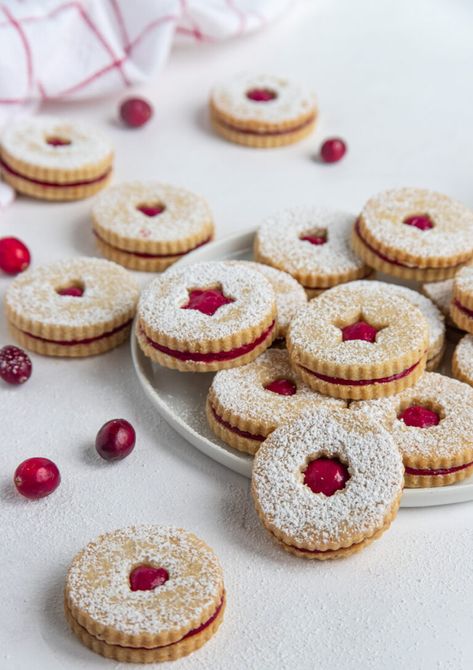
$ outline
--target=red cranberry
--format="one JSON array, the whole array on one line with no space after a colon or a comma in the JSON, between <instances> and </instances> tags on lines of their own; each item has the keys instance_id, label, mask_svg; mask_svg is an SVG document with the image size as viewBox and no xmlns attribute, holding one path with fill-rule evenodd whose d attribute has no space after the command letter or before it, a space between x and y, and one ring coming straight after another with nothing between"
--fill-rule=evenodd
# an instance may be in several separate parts
<instances>
[{"instance_id":1,"label":"red cranberry","mask_svg":"<svg viewBox=\"0 0 473 670\"><path fill-rule=\"evenodd\" d=\"M19 465L16 470L14 476L14 483L19 493L24 496L31 499L37 499L50 495L59 485L61 480L60 473L56 465L50 459L39 457L35 457L26 460Z\"/></svg>"},{"instance_id":2,"label":"red cranberry","mask_svg":"<svg viewBox=\"0 0 473 670\"><path fill-rule=\"evenodd\" d=\"M181 308L188 309L197 310L212 317L218 309L224 305L234 302L234 299L226 297L220 289L212 289L206 290L196 289L189 292L189 300L187 304Z\"/></svg>"},{"instance_id":3,"label":"red cranberry","mask_svg":"<svg viewBox=\"0 0 473 670\"><path fill-rule=\"evenodd\" d=\"M337 459L331 458L319 458L309 463L304 473L304 484L308 486L314 493L322 493L327 496L331 496L337 491L343 489L350 476L347 467Z\"/></svg>"},{"instance_id":4,"label":"red cranberry","mask_svg":"<svg viewBox=\"0 0 473 670\"><path fill-rule=\"evenodd\" d=\"M26 245L16 238L12 237L0 238L0 269L9 274L17 274L27 269L30 263L31 258L30 253Z\"/></svg>"},{"instance_id":5,"label":"red cranberry","mask_svg":"<svg viewBox=\"0 0 473 670\"><path fill-rule=\"evenodd\" d=\"M424 407L416 405L414 405L405 409L398 417L398 419L403 421L407 426L422 428L427 428L438 425L440 421L439 415L435 412Z\"/></svg>"},{"instance_id":6,"label":"red cranberry","mask_svg":"<svg viewBox=\"0 0 473 670\"><path fill-rule=\"evenodd\" d=\"M101 457L108 461L121 460L130 454L134 448L136 437L135 431L132 425L127 421L123 419L114 419L104 424L96 435L95 446L97 451Z\"/></svg>"},{"instance_id":7,"label":"red cranberry","mask_svg":"<svg viewBox=\"0 0 473 670\"><path fill-rule=\"evenodd\" d=\"M367 341L372 343L376 341L377 329L362 320L353 324L347 326L342 329L342 335L343 341L356 340L360 340Z\"/></svg>"},{"instance_id":8,"label":"red cranberry","mask_svg":"<svg viewBox=\"0 0 473 670\"><path fill-rule=\"evenodd\" d=\"M0 349L0 378L10 384L18 385L24 383L30 378L32 371L32 363L27 353L20 348L13 345L8 345Z\"/></svg>"},{"instance_id":9,"label":"red cranberry","mask_svg":"<svg viewBox=\"0 0 473 670\"><path fill-rule=\"evenodd\" d=\"M291 379L278 379L268 384L264 387L265 389L281 395L288 396L296 394L297 390L297 387Z\"/></svg>"},{"instance_id":10,"label":"red cranberry","mask_svg":"<svg viewBox=\"0 0 473 670\"><path fill-rule=\"evenodd\" d=\"M255 102L267 102L272 100L277 97L277 93L271 89L261 88L255 88L250 90L246 93L246 97L251 100Z\"/></svg>"},{"instance_id":11,"label":"red cranberry","mask_svg":"<svg viewBox=\"0 0 473 670\"><path fill-rule=\"evenodd\" d=\"M403 223L407 225L413 226L422 231L428 230L433 228L433 223L428 215L414 215L404 219Z\"/></svg>"},{"instance_id":12,"label":"red cranberry","mask_svg":"<svg viewBox=\"0 0 473 670\"><path fill-rule=\"evenodd\" d=\"M133 569L129 576L131 591L144 590L152 590L168 581L169 577L168 571L164 568L157 568L146 565L140 565Z\"/></svg>"},{"instance_id":13,"label":"red cranberry","mask_svg":"<svg viewBox=\"0 0 473 670\"><path fill-rule=\"evenodd\" d=\"M332 163L337 162L342 159L345 154L347 150L346 143L342 139L338 138L331 138L324 141L321 147L321 157L325 163Z\"/></svg>"},{"instance_id":14,"label":"red cranberry","mask_svg":"<svg viewBox=\"0 0 473 670\"><path fill-rule=\"evenodd\" d=\"M149 102L140 98L128 98L120 105L120 116L124 123L130 127L140 127L148 122L152 115L152 108Z\"/></svg>"}]
</instances>

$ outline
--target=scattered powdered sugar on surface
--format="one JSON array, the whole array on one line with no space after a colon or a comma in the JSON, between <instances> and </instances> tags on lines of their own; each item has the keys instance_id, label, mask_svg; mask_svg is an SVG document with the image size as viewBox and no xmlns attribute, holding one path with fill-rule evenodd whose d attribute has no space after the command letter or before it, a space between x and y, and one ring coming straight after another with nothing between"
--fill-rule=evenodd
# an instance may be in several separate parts
<instances>
[{"instance_id":1,"label":"scattered powdered sugar on surface","mask_svg":"<svg viewBox=\"0 0 473 670\"><path fill-rule=\"evenodd\" d=\"M449 315L450 304L452 303L454 279L449 279L442 281L422 284L422 291L434 302L444 315Z\"/></svg>"},{"instance_id":2,"label":"scattered powdered sugar on surface","mask_svg":"<svg viewBox=\"0 0 473 670\"><path fill-rule=\"evenodd\" d=\"M461 372L467 377L473 380L473 335L467 334L459 342L455 350L455 356L456 362Z\"/></svg>"},{"instance_id":3,"label":"scattered powdered sugar on surface","mask_svg":"<svg viewBox=\"0 0 473 670\"><path fill-rule=\"evenodd\" d=\"M433 355L437 354L443 343L445 334L445 329L444 316L430 299L416 291L407 287L375 280L357 280L359 281L350 282L331 289L331 295L338 295L346 291L353 291L372 292L380 294L384 296L391 294L403 298L413 305L419 308L427 322L429 333L429 352Z\"/></svg>"},{"instance_id":4,"label":"scattered powdered sugar on surface","mask_svg":"<svg viewBox=\"0 0 473 670\"><path fill-rule=\"evenodd\" d=\"M121 529L101 536L89 544L73 561L67 576L66 585L69 601L72 605L87 613L96 624L110 626L119 631L130 635L143 633L154 634L164 633L188 626L216 601L223 588L222 572L216 555L193 535L180 528L151 525L141 525ZM129 575L133 568L142 564L165 568L169 574L169 579L162 585L152 590L134 591L130 589Z\"/></svg>"},{"instance_id":5,"label":"scattered powdered sugar on surface","mask_svg":"<svg viewBox=\"0 0 473 670\"><path fill-rule=\"evenodd\" d=\"M438 373L426 372L415 385L394 396L377 400L354 402L350 404L350 411L361 412L382 423L391 433L403 456L418 456L451 457L461 453L463 449L473 447L473 389L469 385ZM438 425L422 429L407 425L397 417L404 409L414 405L426 406L439 414L441 419Z\"/></svg>"},{"instance_id":6,"label":"scattered powdered sugar on surface","mask_svg":"<svg viewBox=\"0 0 473 670\"><path fill-rule=\"evenodd\" d=\"M342 407L346 405L345 401L322 395L312 390L296 377L290 365L287 350L269 349L254 361L244 366L217 372L212 383L212 389L221 407L244 419L264 422L276 426L293 418L301 411L317 407L324 404ZM278 379L288 379L294 382L298 388L296 394L283 396L266 389L265 385Z\"/></svg>"},{"instance_id":7,"label":"scattered powdered sugar on surface","mask_svg":"<svg viewBox=\"0 0 473 670\"><path fill-rule=\"evenodd\" d=\"M265 123L280 123L294 121L316 110L316 103L315 96L303 85L280 77L264 74L257 75L249 74L240 74L228 79L213 89L211 93L211 100L216 109L226 115L242 121L257 121ZM245 94L252 89L268 89L278 94L274 99L263 102L256 102L248 98Z\"/></svg>"},{"instance_id":8,"label":"scattered powdered sugar on surface","mask_svg":"<svg viewBox=\"0 0 473 670\"><path fill-rule=\"evenodd\" d=\"M164 273L145 288L141 295L138 308L139 317L147 326L167 336L188 342L212 341L231 336L248 328L253 328L266 321L275 305L275 295L272 286L260 273L245 266L223 262L207 262L189 266L172 268ZM226 297L233 298L234 302L221 306L211 317L195 309L181 309L189 301L189 291L196 289L210 289L219 287Z\"/></svg>"},{"instance_id":9,"label":"scattered powdered sugar on surface","mask_svg":"<svg viewBox=\"0 0 473 670\"><path fill-rule=\"evenodd\" d=\"M12 156L17 159L40 167L54 169L76 169L102 162L113 153L113 148L109 141L98 131L94 128L82 123L65 121L63 119L45 116L32 117L7 124L0 138L1 147ZM57 137L71 141L69 145L53 146L47 143L47 137Z\"/></svg>"},{"instance_id":10,"label":"scattered powdered sugar on surface","mask_svg":"<svg viewBox=\"0 0 473 670\"><path fill-rule=\"evenodd\" d=\"M275 266L288 272L301 272L324 276L358 270L363 267L363 263L351 249L350 240L355 218L352 214L336 211L332 211L313 206L306 206L287 209L267 218L257 230L257 242L260 253ZM327 232L327 242L318 246L300 239L301 235L308 234L319 229Z\"/></svg>"},{"instance_id":11,"label":"scattered powdered sugar on surface","mask_svg":"<svg viewBox=\"0 0 473 670\"><path fill-rule=\"evenodd\" d=\"M186 237L201 234L202 228L212 222L212 214L205 199L185 189L152 181L142 182L136 181L117 185L107 189L98 197L93 208L93 217L99 228L105 229L127 238L135 238L150 241L176 241ZM148 205L158 203L166 209L156 216L148 216L136 208L141 205Z\"/></svg>"},{"instance_id":12,"label":"scattered powdered sugar on surface","mask_svg":"<svg viewBox=\"0 0 473 670\"><path fill-rule=\"evenodd\" d=\"M363 225L376 240L392 248L393 252L397 251L418 256L428 260L431 256L446 257L468 252L473 253L473 210L445 195L428 190L412 188L403 188L385 191L375 196L368 201L361 214ZM423 231L411 225L403 224L404 218L416 215L429 215L434 225L433 228Z\"/></svg>"},{"instance_id":13,"label":"scattered powdered sugar on surface","mask_svg":"<svg viewBox=\"0 0 473 670\"><path fill-rule=\"evenodd\" d=\"M425 351L427 336L427 323L419 309L396 295L390 294L377 295L376 292L341 291L336 287L315 298L295 317L290 326L288 335L289 349L298 353L302 352L315 356L319 362L347 365L367 365L392 361L410 352L417 352L419 359ZM356 340L343 341L341 328L362 320L378 329L375 342Z\"/></svg>"},{"instance_id":14,"label":"scattered powdered sugar on surface","mask_svg":"<svg viewBox=\"0 0 473 670\"><path fill-rule=\"evenodd\" d=\"M348 410L320 408L314 412L302 415L293 422L276 429L262 445L255 456L252 479L254 492L258 503L268 522L277 530L293 538L295 543L317 543L336 542L354 534L371 534L384 525L384 520L401 491L403 483L403 467L400 455L389 433L365 417L361 420ZM314 493L303 482L303 472L308 462L322 456L338 458L348 466L350 478L343 489L330 496Z\"/></svg>"},{"instance_id":15,"label":"scattered powdered sugar on surface","mask_svg":"<svg viewBox=\"0 0 473 670\"><path fill-rule=\"evenodd\" d=\"M5 298L6 304L18 317L25 317L32 321L46 325L77 327L92 325L99 325L132 312L138 300L139 287L132 274L117 264L103 259L85 257L67 259L21 273L8 287ZM84 294L80 297L58 295L57 290L77 283L84 287Z\"/></svg>"}]
</instances>

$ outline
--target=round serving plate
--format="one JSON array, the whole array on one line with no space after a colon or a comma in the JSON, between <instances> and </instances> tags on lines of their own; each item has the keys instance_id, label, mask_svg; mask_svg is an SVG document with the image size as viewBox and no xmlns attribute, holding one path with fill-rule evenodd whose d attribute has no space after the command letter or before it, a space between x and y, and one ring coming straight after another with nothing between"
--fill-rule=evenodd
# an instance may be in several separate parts
<instances>
[{"instance_id":1,"label":"round serving plate","mask_svg":"<svg viewBox=\"0 0 473 670\"><path fill-rule=\"evenodd\" d=\"M154 363L143 354L137 342L133 327L131 339L132 359L137 376L145 392L158 411L171 426L190 443L206 455L234 471L247 477L251 477L252 457L228 447L214 435L208 426L205 414L205 399L214 374L187 374L165 368ZM173 266L183 266L201 262L233 259L240 260L251 260L255 229L251 230L208 244L187 255ZM473 477L450 486L418 489L405 489L401 501L401 507L422 507L457 503L473 500ZM451 358L450 346L445 355L446 363L440 371L449 375L448 362ZM393 280L387 277L381 278L389 281Z\"/></svg>"}]
</instances>

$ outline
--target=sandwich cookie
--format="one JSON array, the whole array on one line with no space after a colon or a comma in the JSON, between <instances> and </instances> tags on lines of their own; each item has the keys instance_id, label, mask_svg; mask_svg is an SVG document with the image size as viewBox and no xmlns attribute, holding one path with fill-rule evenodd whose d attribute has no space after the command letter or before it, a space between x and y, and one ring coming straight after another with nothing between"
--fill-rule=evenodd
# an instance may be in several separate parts
<instances>
[{"instance_id":1,"label":"sandwich cookie","mask_svg":"<svg viewBox=\"0 0 473 670\"><path fill-rule=\"evenodd\" d=\"M452 361L452 371L454 376L459 380L473 386L473 335L469 334L463 337L457 345L455 349Z\"/></svg>"},{"instance_id":2,"label":"sandwich cookie","mask_svg":"<svg viewBox=\"0 0 473 670\"><path fill-rule=\"evenodd\" d=\"M452 301L450 307L450 315L455 325L459 328L473 334L473 267L469 266L461 269L455 277L453 285L453 292Z\"/></svg>"}]
</instances>

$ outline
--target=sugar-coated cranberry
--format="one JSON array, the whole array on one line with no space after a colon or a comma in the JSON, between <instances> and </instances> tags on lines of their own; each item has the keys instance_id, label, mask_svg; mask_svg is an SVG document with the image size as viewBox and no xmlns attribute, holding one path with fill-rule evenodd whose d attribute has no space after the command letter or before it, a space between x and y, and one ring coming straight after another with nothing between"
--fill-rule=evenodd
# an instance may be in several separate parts
<instances>
[{"instance_id":1,"label":"sugar-coated cranberry","mask_svg":"<svg viewBox=\"0 0 473 670\"><path fill-rule=\"evenodd\" d=\"M428 215L414 215L406 218L403 222L404 224L412 226L422 231L428 230L432 228L434 224Z\"/></svg>"},{"instance_id":2,"label":"sugar-coated cranberry","mask_svg":"<svg viewBox=\"0 0 473 670\"><path fill-rule=\"evenodd\" d=\"M152 115L152 107L149 102L141 98L127 98L120 106L120 116L124 123L130 127L140 127L148 122Z\"/></svg>"},{"instance_id":3,"label":"sugar-coated cranberry","mask_svg":"<svg viewBox=\"0 0 473 670\"><path fill-rule=\"evenodd\" d=\"M164 568L157 568L147 565L140 565L133 569L129 576L130 588L132 591L145 590L152 590L159 586L163 585L169 578L169 572Z\"/></svg>"},{"instance_id":4,"label":"sugar-coated cranberry","mask_svg":"<svg viewBox=\"0 0 473 670\"><path fill-rule=\"evenodd\" d=\"M264 387L265 389L280 395L288 396L296 394L297 390L297 386L295 384L292 380L283 378L275 380Z\"/></svg>"},{"instance_id":5,"label":"sugar-coated cranberry","mask_svg":"<svg viewBox=\"0 0 473 670\"><path fill-rule=\"evenodd\" d=\"M311 461L308 465L304 473L304 484L308 486L314 493L322 493L327 496L331 496L337 491L343 489L350 476L347 467L337 459L324 457Z\"/></svg>"},{"instance_id":6,"label":"sugar-coated cranberry","mask_svg":"<svg viewBox=\"0 0 473 670\"><path fill-rule=\"evenodd\" d=\"M20 494L30 499L38 499L49 495L59 486L61 479L59 470L55 464L51 460L41 457L33 457L22 462L17 468L14 475L14 482L17 489Z\"/></svg>"},{"instance_id":7,"label":"sugar-coated cranberry","mask_svg":"<svg viewBox=\"0 0 473 670\"><path fill-rule=\"evenodd\" d=\"M360 340L367 341L372 343L376 341L377 329L364 321L360 321L342 328L342 335L343 341L356 340Z\"/></svg>"},{"instance_id":8,"label":"sugar-coated cranberry","mask_svg":"<svg viewBox=\"0 0 473 670\"><path fill-rule=\"evenodd\" d=\"M213 316L218 309L224 305L234 302L234 299L225 296L220 289L210 289L206 290L196 289L189 292L189 302L181 308L186 309L197 310L209 316Z\"/></svg>"},{"instance_id":9,"label":"sugar-coated cranberry","mask_svg":"<svg viewBox=\"0 0 473 670\"><path fill-rule=\"evenodd\" d=\"M408 426L420 428L427 428L438 425L440 421L440 417L436 412L424 407L418 405L414 405L407 408L399 414L398 419L403 421Z\"/></svg>"},{"instance_id":10,"label":"sugar-coated cranberry","mask_svg":"<svg viewBox=\"0 0 473 670\"><path fill-rule=\"evenodd\" d=\"M28 268L31 258L30 253L25 244L16 238L12 237L0 238L0 269L4 271L5 273L14 275L24 271Z\"/></svg>"},{"instance_id":11,"label":"sugar-coated cranberry","mask_svg":"<svg viewBox=\"0 0 473 670\"><path fill-rule=\"evenodd\" d=\"M106 423L101 427L96 436L95 445L97 451L101 457L108 461L121 460L130 454L135 446L136 436L134 428L129 422L124 419L114 419Z\"/></svg>"},{"instance_id":12,"label":"sugar-coated cranberry","mask_svg":"<svg viewBox=\"0 0 473 670\"><path fill-rule=\"evenodd\" d=\"M27 353L20 348L13 345L5 345L0 351L0 378L9 384L16 385L24 383L30 378L32 371L32 363L30 358Z\"/></svg>"},{"instance_id":13,"label":"sugar-coated cranberry","mask_svg":"<svg viewBox=\"0 0 473 670\"><path fill-rule=\"evenodd\" d=\"M328 163L332 163L337 162L342 159L345 154L347 150L346 143L342 139L338 138L329 138L322 143L321 150L321 156L324 162Z\"/></svg>"}]
</instances>

